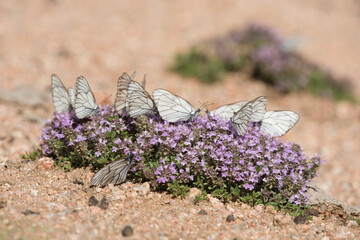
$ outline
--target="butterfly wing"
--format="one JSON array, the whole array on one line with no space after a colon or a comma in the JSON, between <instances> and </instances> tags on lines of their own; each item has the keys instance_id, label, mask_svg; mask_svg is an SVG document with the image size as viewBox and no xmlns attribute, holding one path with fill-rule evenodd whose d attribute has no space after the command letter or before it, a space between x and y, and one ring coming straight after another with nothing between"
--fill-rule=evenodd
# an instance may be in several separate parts
<instances>
[{"instance_id":1,"label":"butterfly wing","mask_svg":"<svg viewBox=\"0 0 360 240\"><path fill-rule=\"evenodd\" d=\"M215 115L222 119L227 121L247 103L247 101L242 101L240 102L234 103L232 104L224 105L210 112L211 117L212 116L216 116Z\"/></svg>"},{"instance_id":2,"label":"butterfly wing","mask_svg":"<svg viewBox=\"0 0 360 240\"><path fill-rule=\"evenodd\" d=\"M250 102L252 106L252 113L250 121L253 122L257 122L262 121L266 112L267 100L267 98L263 96L261 96L251 101Z\"/></svg>"},{"instance_id":3,"label":"butterfly wing","mask_svg":"<svg viewBox=\"0 0 360 240\"><path fill-rule=\"evenodd\" d=\"M72 88L68 88L68 91L70 102L73 109L75 107L75 103L76 89Z\"/></svg>"},{"instance_id":4,"label":"butterfly wing","mask_svg":"<svg viewBox=\"0 0 360 240\"><path fill-rule=\"evenodd\" d=\"M135 118L141 115L147 115L155 112L155 105L151 97L147 92L139 83L133 81L129 83L128 90L128 96L126 100L128 103L128 112L131 117Z\"/></svg>"},{"instance_id":5,"label":"butterfly wing","mask_svg":"<svg viewBox=\"0 0 360 240\"><path fill-rule=\"evenodd\" d=\"M128 87L131 81L132 81L132 77L130 77L125 71L122 75L122 76L119 77L117 87L117 93L115 101L115 107L118 113L120 114L127 110L128 106L126 100L126 98L128 94ZM135 75L135 71L132 75L132 76Z\"/></svg>"},{"instance_id":6,"label":"butterfly wing","mask_svg":"<svg viewBox=\"0 0 360 240\"><path fill-rule=\"evenodd\" d=\"M156 106L161 117L165 120L171 122L186 121L195 118L198 114L200 110L195 111L194 107L188 102L184 99L166 90L162 89L157 89L153 91L153 96Z\"/></svg>"},{"instance_id":7,"label":"butterfly wing","mask_svg":"<svg viewBox=\"0 0 360 240\"><path fill-rule=\"evenodd\" d=\"M264 133L268 134L272 136L278 136L278 137L283 135L287 132L297 123L299 119L299 115L296 113L292 111L270 111L266 112L262 121L261 120L261 125L260 130Z\"/></svg>"},{"instance_id":8,"label":"butterfly wing","mask_svg":"<svg viewBox=\"0 0 360 240\"><path fill-rule=\"evenodd\" d=\"M75 113L77 118L82 119L93 115L97 113L98 109L98 107L96 104L95 98L92 92L86 79L82 76L81 76L77 78L76 87L75 108Z\"/></svg>"},{"instance_id":9,"label":"butterfly wing","mask_svg":"<svg viewBox=\"0 0 360 240\"><path fill-rule=\"evenodd\" d=\"M62 82L58 77L58 76L54 74L53 73L51 77L52 85L52 94L53 104L56 112L59 113L64 113L69 112L69 111L71 107L71 100L70 100L68 92L64 86Z\"/></svg>"},{"instance_id":10,"label":"butterfly wing","mask_svg":"<svg viewBox=\"0 0 360 240\"><path fill-rule=\"evenodd\" d=\"M101 185L99 186L103 187L111 183L115 185L123 183L126 179L126 175L132 164L132 157L127 157L129 158L124 158L111 163L100 170L92 177L91 182L91 186L96 186Z\"/></svg>"},{"instance_id":11,"label":"butterfly wing","mask_svg":"<svg viewBox=\"0 0 360 240\"><path fill-rule=\"evenodd\" d=\"M235 113L233 117L230 118L231 122L231 124L235 129L237 133L241 136L243 136L245 133L248 127L248 125L250 121L252 113L252 105L249 101L249 103L245 104L239 111Z\"/></svg>"}]
</instances>

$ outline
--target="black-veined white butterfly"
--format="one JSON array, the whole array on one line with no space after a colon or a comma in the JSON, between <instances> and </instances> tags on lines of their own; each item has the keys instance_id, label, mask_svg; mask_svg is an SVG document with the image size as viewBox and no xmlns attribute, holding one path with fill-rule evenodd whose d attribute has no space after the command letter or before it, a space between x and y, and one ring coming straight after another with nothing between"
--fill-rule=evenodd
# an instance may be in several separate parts
<instances>
[{"instance_id":1,"label":"black-veined white butterfly","mask_svg":"<svg viewBox=\"0 0 360 240\"><path fill-rule=\"evenodd\" d=\"M246 101L240 101L242 102L231 103L233 104L224 105L209 112L210 116L215 116L215 115L220 118L227 121L228 120L238 111L248 102Z\"/></svg>"},{"instance_id":2,"label":"black-veined white butterfly","mask_svg":"<svg viewBox=\"0 0 360 240\"><path fill-rule=\"evenodd\" d=\"M70 100L70 102L73 109L75 107L75 103L76 89L72 88L68 88L68 92Z\"/></svg>"},{"instance_id":3,"label":"black-veined white butterfly","mask_svg":"<svg viewBox=\"0 0 360 240\"><path fill-rule=\"evenodd\" d=\"M151 97L145 89L138 83L134 81L131 81L128 86L128 92L126 100L127 104L128 102L128 107L127 111L131 117L135 118L141 115L147 115L155 112L156 107L154 102Z\"/></svg>"},{"instance_id":4,"label":"black-veined white butterfly","mask_svg":"<svg viewBox=\"0 0 360 240\"><path fill-rule=\"evenodd\" d=\"M165 120L170 122L174 122L191 120L197 117L201 109L195 110L194 107L190 103L183 98L176 95L166 90L162 89L156 89L152 93L156 106L161 117Z\"/></svg>"},{"instance_id":5,"label":"black-veined white butterfly","mask_svg":"<svg viewBox=\"0 0 360 240\"><path fill-rule=\"evenodd\" d=\"M77 118L82 119L93 115L97 113L98 109L98 107L96 103L95 98L92 92L86 79L82 76L81 76L77 78L76 85L75 108L74 106L75 113Z\"/></svg>"},{"instance_id":6,"label":"black-veined white butterfly","mask_svg":"<svg viewBox=\"0 0 360 240\"><path fill-rule=\"evenodd\" d=\"M224 105L208 113L212 116L216 115L217 116L222 119L227 121L228 120L246 104L249 102L247 101L239 101L241 102L231 103L233 104ZM259 97L251 101L250 102L252 106L252 113L250 121L253 122L257 122L261 121L266 111L267 101L266 97L262 96Z\"/></svg>"},{"instance_id":7,"label":"black-veined white butterfly","mask_svg":"<svg viewBox=\"0 0 360 240\"><path fill-rule=\"evenodd\" d=\"M258 97L249 102L252 106L252 113L251 115L250 122L258 122L262 120L265 114L267 105L267 98L263 96L259 96L261 97Z\"/></svg>"},{"instance_id":8,"label":"black-veined white butterfly","mask_svg":"<svg viewBox=\"0 0 360 240\"><path fill-rule=\"evenodd\" d=\"M128 87L131 81L133 81L133 77L135 77L136 72L133 73L131 77L125 72L119 77L117 87L117 93L115 101L115 108L118 113L121 114L128 110L128 104L126 100L127 100L128 91Z\"/></svg>"},{"instance_id":9,"label":"black-veined white butterfly","mask_svg":"<svg viewBox=\"0 0 360 240\"><path fill-rule=\"evenodd\" d=\"M117 93L114 105L118 113L121 114L125 112L129 112L129 98L130 94L129 89L129 84L134 81L134 79L136 75L136 71L134 71L130 77L125 71L119 78L118 81L117 89ZM139 90L144 91L145 86L146 82L146 75L144 75L144 78L142 84L140 88L138 88ZM132 86L133 91L134 89L135 91L137 87Z\"/></svg>"},{"instance_id":10,"label":"black-veined white butterfly","mask_svg":"<svg viewBox=\"0 0 360 240\"><path fill-rule=\"evenodd\" d=\"M52 84L52 94L53 104L56 112L59 113L65 113L70 111L70 109L74 107L74 103L72 102L73 94L73 89L71 88L70 87L67 91L64 85L57 75L53 74L52 74L51 78Z\"/></svg>"},{"instance_id":11,"label":"black-veined white butterfly","mask_svg":"<svg viewBox=\"0 0 360 240\"><path fill-rule=\"evenodd\" d=\"M127 174L133 162L133 155L128 156L128 157L121 159L109 164L100 170L92 177L91 182L91 186L99 186L103 187L109 184L111 184L116 185L125 182Z\"/></svg>"},{"instance_id":12,"label":"black-veined white butterfly","mask_svg":"<svg viewBox=\"0 0 360 240\"><path fill-rule=\"evenodd\" d=\"M260 130L264 133L273 136L281 136L285 134L287 132L297 123L299 119L299 115L295 112L291 111L269 111L267 112L266 112L262 121L261 122Z\"/></svg>"},{"instance_id":13,"label":"black-veined white butterfly","mask_svg":"<svg viewBox=\"0 0 360 240\"><path fill-rule=\"evenodd\" d=\"M248 127L251 117L253 110L253 108L251 102L250 102L246 104L237 112L230 118L231 124L235 129L238 134L238 135L243 136L245 133Z\"/></svg>"}]
</instances>

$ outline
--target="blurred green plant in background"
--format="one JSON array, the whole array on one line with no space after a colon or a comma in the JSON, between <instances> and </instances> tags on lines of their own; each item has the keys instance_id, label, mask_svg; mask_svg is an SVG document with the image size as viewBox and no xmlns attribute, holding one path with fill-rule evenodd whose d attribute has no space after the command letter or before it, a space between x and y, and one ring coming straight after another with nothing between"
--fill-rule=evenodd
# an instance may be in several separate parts
<instances>
[{"instance_id":1,"label":"blurred green plant in background","mask_svg":"<svg viewBox=\"0 0 360 240\"><path fill-rule=\"evenodd\" d=\"M351 87L349 83L345 80L336 79L329 73L312 63L292 51L294 45L292 39L285 40L272 30L264 26L252 24L244 30L236 30L223 37L204 42L192 47L188 52L182 53L176 55L174 64L170 67L171 71L178 73L183 77L194 77L205 83L213 83L221 80L225 77L227 73L239 71L245 72L250 77L262 81L272 86L281 93L287 93L302 90L308 91L314 95L339 100L346 100L353 101L355 100L350 91Z\"/></svg>"}]
</instances>

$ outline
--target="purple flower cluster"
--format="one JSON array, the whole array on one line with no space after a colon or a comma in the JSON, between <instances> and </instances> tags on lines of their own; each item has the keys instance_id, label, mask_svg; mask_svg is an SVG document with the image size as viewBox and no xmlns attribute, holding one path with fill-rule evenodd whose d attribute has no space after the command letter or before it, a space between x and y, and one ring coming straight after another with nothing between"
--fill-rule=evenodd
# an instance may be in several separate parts
<instances>
[{"instance_id":1,"label":"purple flower cluster","mask_svg":"<svg viewBox=\"0 0 360 240\"><path fill-rule=\"evenodd\" d=\"M124 116L119 116L111 106L103 106L98 114L87 120L78 120L71 114L56 114L53 120L44 127L41 139L41 145L43 150L47 155L51 155L63 162L70 161L72 166L83 166L89 164L99 167L129 154L134 154L134 165L130 172L136 177L150 181L153 186L163 186L173 182L190 186L200 179L208 186L225 186L229 188L237 188L245 192L249 192L259 189L274 189L292 202L298 204L306 203L307 199L306 192L308 183L315 175L320 163L320 157L307 158L299 145L283 142L279 139L262 134L256 124L251 124L246 134L242 137L238 136L229 123L215 117L201 116L190 122L168 123L156 115L150 116L142 116L135 120Z\"/></svg>"},{"instance_id":2,"label":"purple flower cluster","mask_svg":"<svg viewBox=\"0 0 360 240\"><path fill-rule=\"evenodd\" d=\"M351 99L351 86L348 80L342 79L335 79L331 74L305 59L292 51L296 43L292 38L286 39L282 38L277 32L265 26L258 24L252 24L243 30L235 30L224 36L211 41L197 47L199 55L208 56L209 59L217 59L224 65L227 71L247 71L255 78L265 82L274 86L277 91L284 93L299 90L307 90L316 95L320 95L326 97L332 97L336 99Z\"/></svg>"}]
</instances>

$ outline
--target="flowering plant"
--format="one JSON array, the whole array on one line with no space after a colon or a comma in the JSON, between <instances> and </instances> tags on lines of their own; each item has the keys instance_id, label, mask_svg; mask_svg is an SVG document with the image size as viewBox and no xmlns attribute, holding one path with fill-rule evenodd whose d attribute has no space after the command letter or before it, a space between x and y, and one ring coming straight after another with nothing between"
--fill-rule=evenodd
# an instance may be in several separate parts
<instances>
[{"instance_id":1,"label":"flowering plant","mask_svg":"<svg viewBox=\"0 0 360 240\"><path fill-rule=\"evenodd\" d=\"M201 43L194 46L187 53L177 54L172 70L179 73L184 77L194 77L206 83L211 83L221 79L227 72L242 71L254 78L262 81L274 86L277 91L284 93L300 90L305 90L315 95L333 98L337 100L355 100L351 93L351 87L349 82L343 79L336 79L329 73L292 51L297 42L295 38L285 39L277 33L268 27L257 24L252 24L243 30L235 30L224 36Z\"/></svg>"},{"instance_id":2,"label":"flowering plant","mask_svg":"<svg viewBox=\"0 0 360 240\"><path fill-rule=\"evenodd\" d=\"M144 116L134 119L127 116L119 116L112 106L102 106L96 116L83 120L77 119L73 113L55 114L54 119L46 124L41 134L41 147L46 155L54 157L58 165L64 168L78 167L91 165L95 168L100 168L107 164L126 156L130 154L134 154L134 163L128 174L136 181L149 181L155 189L166 190L174 192L192 187L196 187L223 200L240 200L254 203L272 203L278 199L285 199L286 204L302 205L307 203L307 184L315 176L321 160L318 156L306 157L300 145L284 142L279 139L262 134L257 124L251 123L245 135L241 137L236 134L230 123L211 116L201 116L190 122L178 122L174 124L164 121L158 115Z\"/></svg>"}]
</instances>

